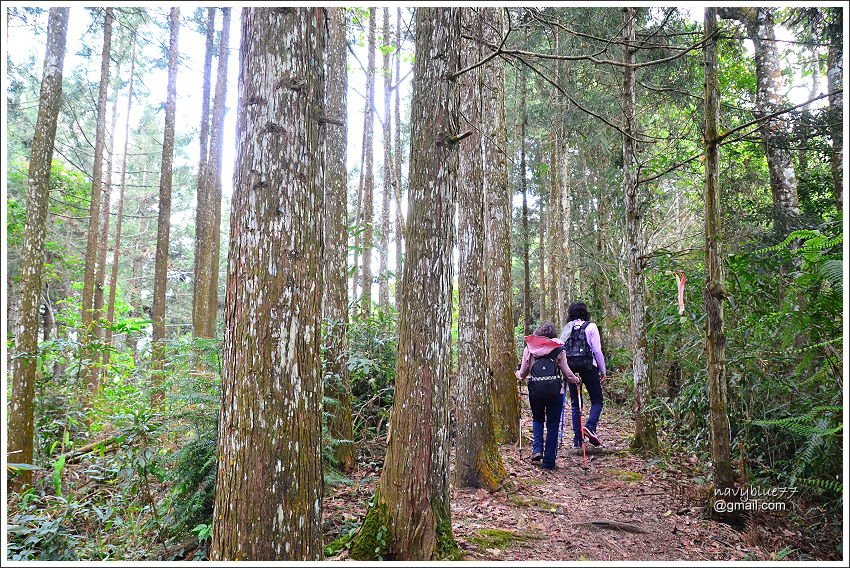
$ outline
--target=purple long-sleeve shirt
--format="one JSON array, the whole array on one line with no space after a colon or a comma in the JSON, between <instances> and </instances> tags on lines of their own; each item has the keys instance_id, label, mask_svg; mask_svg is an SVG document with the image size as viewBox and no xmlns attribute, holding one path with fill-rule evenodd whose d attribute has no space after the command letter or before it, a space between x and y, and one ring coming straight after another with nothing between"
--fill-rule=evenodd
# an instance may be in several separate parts
<instances>
[{"instance_id":1,"label":"purple long-sleeve shirt","mask_svg":"<svg viewBox=\"0 0 850 568\"><path fill-rule=\"evenodd\" d=\"M590 322L585 330L587 340L593 355L595 365L597 366L601 375L606 375L606 369L604 357L601 348L601 342L599 330L595 323ZM561 341L565 341L574 327L580 327L584 322L584 320L579 319L568 322L563 328L560 337Z\"/></svg>"}]
</instances>

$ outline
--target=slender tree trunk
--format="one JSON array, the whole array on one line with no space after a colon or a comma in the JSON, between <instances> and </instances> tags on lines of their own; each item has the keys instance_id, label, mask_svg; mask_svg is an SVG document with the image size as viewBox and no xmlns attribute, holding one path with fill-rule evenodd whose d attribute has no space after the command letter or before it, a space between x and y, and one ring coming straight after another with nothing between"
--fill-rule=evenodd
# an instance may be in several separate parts
<instances>
[{"instance_id":1,"label":"slender tree trunk","mask_svg":"<svg viewBox=\"0 0 850 568\"><path fill-rule=\"evenodd\" d=\"M135 32L132 40L130 73L127 98L127 106L124 130L124 143L121 168L121 176L117 210L116 223L111 270L107 314L106 319L110 324L114 323L118 273L121 244L127 163L130 129L130 115L132 104L135 68L136 46ZM105 343L112 346L112 330L108 326L105 336ZM104 355L104 364L109 364L111 351L107 349Z\"/></svg>"},{"instance_id":2,"label":"slender tree trunk","mask_svg":"<svg viewBox=\"0 0 850 568\"><path fill-rule=\"evenodd\" d=\"M27 218L24 231L20 275L21 312L15 342L15 350L18 355L13 361L13 367L8 428L8 463L33 464L34 410L35 386L37 370L40 297L42 285L46 228L49 201L51 166L57 121L62 93L62 80L69 8L51 8L49 12L47 42L39 100L39 106L29 160L27 201ZM20 492L24 485L32 484L32 471L22 471L19 476L12 478L9 483L9 490Z\"/></svg>"},{"instance_id":3,"label":"slender tree trunk","mask_svg":"<svg viewBox=\"0 0 850 568\"><path fill-rule=\"evenodd\" d=\"M828 9L832 12L833 19L828 28L829 45L827 63L827 74L829 98L829 130L832 143L832 151L830 155L830 164L834 187L836 206L839 212L843 210L843 133L842 129L843 121L843 92L841 91L843 83L843 10L837 7Z\"/></svg>"},{"instance_id":4,"label":"slender tree trunk","mask_svg":"<svg viewBox=\"0 0 850 568\"><path fill-rule=\"evenodd\" d=\"M171 8L169 17L170 31L168 69L167 99L165 110L164 135L159 192L159 207L155 267L153 288L152 315L153 326L151 360L151 405L157 407L164 397L164 391L162 386L165 355L165 309L170 230L172 177L174 146L176 102L176 85L178 57L179 8Z\"/></svg>"},{"instance_id":5,"label":"slender tree trunk","mask_svg":"<svg viewBox=\"0 0 850 568\"><path fill-rule=\"evenodd\" d=\"M336 401L331 409L330 436L338 441L334 448L336 461L342 471L349 472L355 468L355 448L353 438L351 388L348 367L347 256L347 175L346 167L347 121L346 20L344 8L328 8L328 27L326 112L331 118L342 120L342 125L328 124L325 152L326 174L325 190L324 241L325 245L323 315L327 328L325 335L329 357L326 364L327 397Z\"/></svg>"},{"instance_id":6,"label":"slender tree trunk","mask_svg":"<svg viewBox=\"0 0 850 568\"><path fill-rule=\"evenodd\" d=\"M98 374L93 368L95 356L91 344L94 339L96 322L93 317L94 291L97 272L97 265L100 219L101 197L103 181L103 160L106 132L107 94L109 80L113 14L113 8L105 8L103 47L101 57L101 72L99 88L91 198L89 212L89 224L86 249L82 303L82 366L81 375L83 383L87 385L90 395L99 388Z\"/></svg>"},{"instance_id":7,"label":"slender tree trunk","mask_svg":"<svg viewBox=\"0 0 850 568\"><path fill-rule=\"evenodd\" d=\"M401 8L397 8L396 15L396 39L397 45L395 57L395 85L394 110L395 136L394 163L395 207L396 215L395 238L396 253L395 304L398 309L400 305L401 293L401 277L403 270L404 246L404 220L402 208L402 151L401 134L400 89L399 84L401 80L400 67L402 43L401 18Z\"/></svg>"},{"instance_id":8,"label":"slender tree trunk","mask_svg":"<svg viewBox=\"0 0 850 568\"><path fill-rule=\"evenodd\" d=\"M452 259L459 145L453 139L459 132L459 94L457 83L447 76L458 70L460 35L460 8L416 8L416 46L411 120L412 130L409 196L408 251L404 269L394 402L385 464L371 506L351 548L351 558L362 559L426 560L458 557L458 549L452 534L449 488L449 389L452 289Z\"/></svg>"},{"instance_id":9,"label":"slender tree trunk","mask_svg":"<svg viewBox=\"0 0 850 568\"><path fill-rule=\"evenodd\" d=\"M523 273L523 318L525 335L529 335L531 331L531 306L529 244L530 238L528 224L528 190L527 186L526 139L527 120L526 105L527 81L525 68L523 65L520 72L521 77L520 108L520 161L519 178L522 197L522 235Z\"/></svg>"},{"instance_id":10,"label":"slender tree trunk","mask_svg":"<svg viewBox=\"0 0 850 568\"><path fill-rule=\"evenodd\" d=\"M538 259L539 269L538 273L539 289L539 313L538 322L542 322L547 320L547 295L545 262L546 258L546 249L544 236L548 233L544 200L541 197L538 201L538 216L539 220L538 227Z\"/></svg>"},{"instance_id":11,"label":"slender tree trunk","mask_svg":"<svg viewBox=\"0 0 850 568\"><path fill-rule=\"evenodd\" d=\"M209 146L211 83L213 46L215 22L215 8L207 8L206 43L204 66L200 135L200 156L197 177L196 199L195 244L193 300L193 333L195 337L212 337L207 328L211 285L212 259L211 255L213 224L212 191L209 185L210 179L207 172L210 158Z\"/></svg>"},{"instance_id":12,"label":"slender tree trunk","mask_svg":"<svg viewBox=\"0 0 850 568\"><path fill-rule=\"evenodd\" d=\"M504 94L504 65L499 61L494 61L485 67L483 122L486 127L484 139L484 182L486 223L485 244L485 260L487 284L487 335L489 346L489 364L494 382L497 439L501 442L514 442L518 441L520 409L518 388L514 372L518 361L514 341L514 323L511 287L511 247L512 195L509 187L506 150L507 146L507 133ZM486 42L499 45L505 25L503 11L499 9L483 8L482 13L486 21L484 25Z\"/></svg>"},{"instance_id":13,"label":"slender tree trunk","mask_svg":"<svg viewBox=\"0 0 850 568\"><path fill-rule=\"evenodd\" d=\"M719 120L719 94L717 76L717 8L705 8L705 36L706 40L704 58L705 80L705 251L706 279L703 294L706 310L706 350L709 405L709 419L712 443L711 454L714 471L714 488L723 492L734 487L730 448L730 426L727 405L727 389L725 351L726 340L723 329L723 302L725 298L722 242L723 238L719 180L719 149L717 137L717 127ZM717 498L713 495L709 498L712 503ZM711 508L713 515L717 512Z\"/></svg>"},{"instance_id":14,"label":"slender tree trunk","mask_svg":"<svg viewBox=\"0 0 850 568\"><path fill-rule=\"evenodd\" d=\"M315 110L324 106L324 59L326 22L323 8L245 8L242 21L235 175L226 291L221 412L218 439L219 468L217 474L210 559L215 560L319 560L323 557L321 427L322 389L321 342L323 183L323 130Z\"/></svg>"},{"instance_id":15,"label":"slender tree trunk","mask_svg":"<svg viewBox=\"0 0 850 568\"><path fill-rule=\"evenodd\" d=\"M364 120L365 156L363 168L364 174L362 207L364 227L362 238L362 248L361 291L360 306L362 314L367 315L371 312L372 264L372 252L374 237L374 138L373 134L374 116L373 112L374 104L375 80L376 21L377 19L376 8L370 8L368 44L368 55L366 75L366 98L364 110Z\"/></svg>"},{"instance_id":16,"label":"slender tree trunk","mask_svg":"<svg viewBox=\"0 0 850 568\"><path fill-rule=\"evenodd\" d=\"M572 206L572 185L569 164L569 150L566 133L560 128L559 133L559 149L555 167L558 171L557 179L558 185L556 189L559 195L557 202L560 208L558 216L560 227L558 231L557 250L558 258L556 264L558 268L557 277L557 311L553 310L557 315L560 325L566 325L568 309L570 304L573 285L572 250L571 210Z\"/></svg>"},{"instance_id":17,"label":"slender tree trunk","mask_svg":"<svg viewBox=\"0 0 850 568\"><path fill-rule=\"evenodd\" d=\"M628 273L627 283L631 320L632 365L634 390L633 411L635 419L635 435L632 445L633 449L648 453L657 452L658 444L654 417L649 408L651 393L648 377L645 326L645 284L641 257L643 253L642 216L639 195L635 136L637 132L635 104L635 68L626 66L624 70L622 107L624 115L623 156L623 177L626 211L626 241ZM635 42L635 30L636 8L624 8L624 26L623 30L624 48L624 63L631 66L635 60L635 49L631 47Z\"/></svg>"},{"instance_id":18,"label":"slender tree trunk","mask_svg":"<svg viewBox=\"0 0 850 568\"><path fill-rule=\"evenodd\" d=\"M464 94L461 100L460 111L473 134L462 143L460 157L460 180L458 192L459 305L458 326L458 355L456 421L457 426L454 481L456 486L483 487L494 492L507 477L495 436L492 393L492 379L482 361L486 361L485 299L486 295L483 258L484 236L483 152L480 133L483 129L482 111L483 70L479 67L461 76L461 90ZM463 28L477 34L478 42L467 42L461 52L460 67L466 68L484 57L482 20L480 15L471 10L463 10Z\"/></svg>"},{"instance_id":19,"label":"slender tree trunk","mask_svg":"<svg viewBox=\"0 0 850 568\"><path fill-rule=\"evenodd\" d=\"M720 8L718 14L724 18L736 19L745 25L749 37L754 43L756 69L755 118L761 118L783 109L783 90L777 44L775 37L773 15L775 8L741 7L737 8ZM800 226L800 212L797 191L797 181L788 140L788 116L779 116L759 122L759 133L764 143L773 197L773 208L774 228L778 238L784 238L787 234Z\"/></svg>"},{"instance_id":20,"label":"slender tree trunk","mask_svg":"<svg viewBox=\"0 0 850 568\"><path fill-rule=\"evenodd\" d=\"M381 220L381 231L379 249L379 305L386 309L389 304L388 262L389 235L391 230L390 217L390 199L392 191L392 180L394 176L394 166L392 154L392 134L390 114L391 104L391 86L392 74L390 64L390 54L388 47L391 43L389 9L385 7L383 13L382 62L382 69L384 92L383 148L384 152L383 165L383 182Z\"/></svg>"},{"instance_id":21,"label":"slender tree trunk","mask_svg":"<svg viewBox=\"0 0 850 568\"><path fill-rule=\"evenodd\" d=\"M231 8L223 6L223 29L220 36L216 85L213 106L210 140L210 157L207 169L208 180L207 184L211 191L212 207L213 212L211 234L211 247L210 280L207 319L205 331L209 337L215 337L218 303L221 227L221 212L222 192L221 169L224 139L223 135L227 85L229 46L229 36L231 17Z\"/></svg>"},{"instance_id":22,"label":"slender tree trunk","mask_svg":"<svg viewBox=\"0 0 850 568\"><path fill-rule=\"evenodd\" d=\"M99 233L97 269L93 303L93 321L101 320L103 310L106 273L106 259L108 247L111 210L111 201L115 144L115 133L117 126L117 112L119 93L119 84L116 85L111 111L111 123L109 133L109 147L106 162L105 178L101 200L101 215ZM100 339L102 330L99 324L95 330L96 337ZM120 64L116 64L116 77L120 78ZM105 359L105 351L100 358Z\"/></svg>"}]
</instances>

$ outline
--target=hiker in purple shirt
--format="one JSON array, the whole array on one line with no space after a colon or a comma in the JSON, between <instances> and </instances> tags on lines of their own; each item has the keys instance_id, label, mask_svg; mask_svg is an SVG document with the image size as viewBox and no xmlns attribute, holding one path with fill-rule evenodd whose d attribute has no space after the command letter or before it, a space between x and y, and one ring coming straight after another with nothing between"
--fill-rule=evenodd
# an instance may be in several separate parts
<instances>
[{"instance_id":1,"label":"hiker in purple shirt","mask_svg":"<svg viewBox=\"0 0 850 568\"><path fill-rule=\"evenodd\" d=\"M578 397L580 385L569 384L572 412L572 422L574 434L573 448L581 448L585 436L593 446L601 446L602 442L596 432L603 405L603 396L601 384L606 378L606 370L604 358L601 348L600 334L597 325L590 321L587 306L581 302L574 302L568 308L568 323L563 327L560 338L565 344L564 348L570 369L579 376L586 387L591 401L589 416L582 429Z\"/></svg>"}]
</instances>

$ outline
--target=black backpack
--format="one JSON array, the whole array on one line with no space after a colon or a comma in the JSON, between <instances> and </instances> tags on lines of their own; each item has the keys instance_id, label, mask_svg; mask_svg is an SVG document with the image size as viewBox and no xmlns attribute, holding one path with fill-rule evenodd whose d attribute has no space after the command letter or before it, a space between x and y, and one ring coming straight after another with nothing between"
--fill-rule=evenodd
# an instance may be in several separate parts
<instances>
[{"instance_id":1,"label":"black backpack","mask_svg":"<svg viewBox=\"0 0 850 568\"><path fill-rule=\"evenodd\" d=\"M557 347L548 354L535 359L535 361L531 368L530 373L532 377L560 377L560 371L557 364L557 358L562 348L563 347Z\"/></svg>"},{"instance_id":2,"label":"black backpack","mask_svg":"<svg viewBox=\"0 0 850 568\"><path fill-rule=\"evenodd\" d=\"M593 366L593 355L586 337L586 328L591 322L587 321L577 328L573 326L569 334L565 339L564 349L567 357L569 367L573 370L586 370Z\"/></svg>"}]
</instances>

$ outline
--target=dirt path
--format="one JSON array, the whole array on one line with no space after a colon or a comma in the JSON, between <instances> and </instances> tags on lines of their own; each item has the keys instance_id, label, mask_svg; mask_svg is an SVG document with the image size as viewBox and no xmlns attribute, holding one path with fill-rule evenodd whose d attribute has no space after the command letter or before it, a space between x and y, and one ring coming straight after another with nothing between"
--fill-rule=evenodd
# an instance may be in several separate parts
<instances>
[{"instance_id":1,"label":"dirt path","mask_svg":"<svg viewBox=\"0 0 850 568\"><path fill-rule=\"evenodd\" d=\"M521 460L516 446L502 446L503 458L511 480L502 490L492 494L483 489L454 489L452 495L453 531L465 560L524 560L528 561L619 560L768 560L800 558L802 534L794 531L788 513L770 518L762 517L741 530L708 520L704 508L706 488L699 484L704 466L691 456L645 459L628 451L627 440L633 426L624 409L606 406L599 429L606 448L588 450L588 469L584 471L581 451L568 448L572 436L565 435L556 470L547 472L529 463L530 415L522 417L526 436ZM325 531L334 537L359 525L380 472L375 469L355 473L353 484L333 488L325 501L326 519L334 519ZM621 523L639 533L591 525L594 521ZM347 559L344 549L330 558Z\"/></svg>"}]
</instances>

